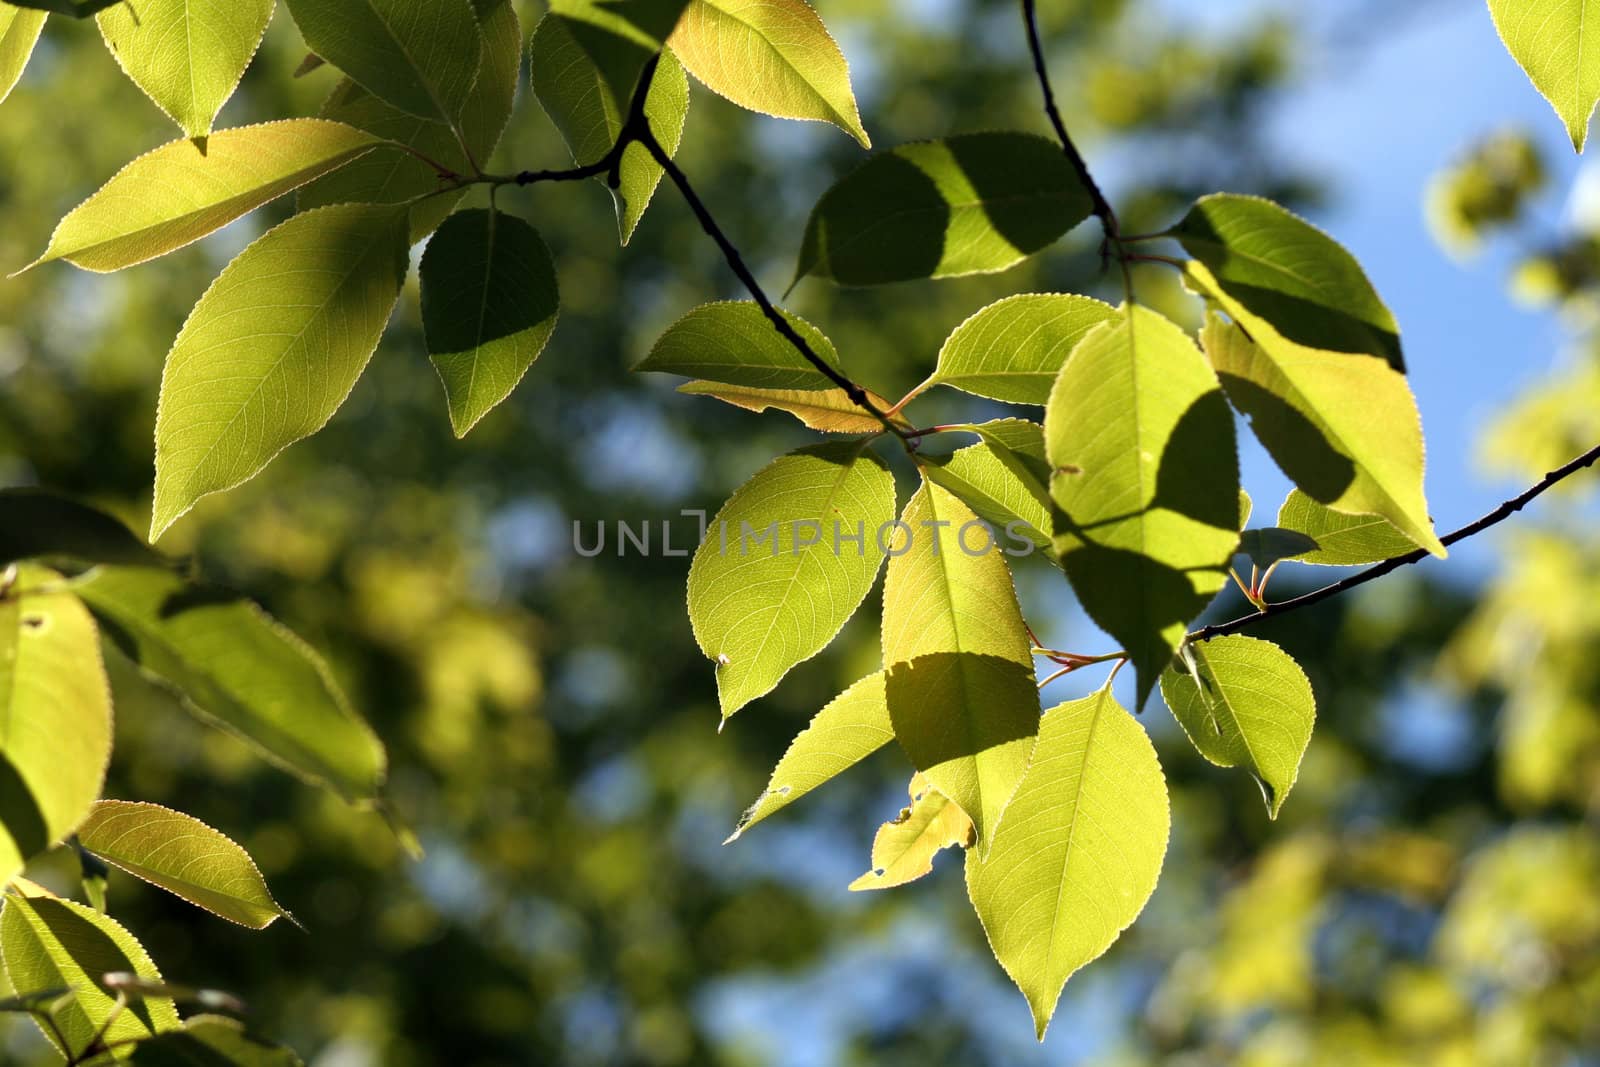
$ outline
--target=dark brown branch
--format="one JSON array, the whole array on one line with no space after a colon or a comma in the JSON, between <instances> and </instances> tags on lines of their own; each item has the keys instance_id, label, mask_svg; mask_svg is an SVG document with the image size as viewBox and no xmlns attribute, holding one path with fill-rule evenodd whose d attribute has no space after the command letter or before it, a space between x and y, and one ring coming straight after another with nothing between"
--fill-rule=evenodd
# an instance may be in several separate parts
<instances>
[{"instance_id":1,"label":"dark brown branch","mask_svg":"<svg viewBox=\"0 0 1600 1067\"><path fill-rule=\"evenodd\" d=\"M1107 242L1119 241L1119 225L1114 210L1093 177L1083 156L1069 135L1059 111L1047 70L1043 48L1038 30L1035 0L1022 0L1024 20L1035 72L1043 94L1045 110L1065 154L1091 199L1094 214L1100 219Z\"/></svg>"},{"instance_id":2,"label":"dark brown branch","mask_svg":"<svg viewBox=\"0 0 1600 1067\"><path fill-rule=\"evenodd\" d=\"M649 58L643 67L631 98L627 116L615 142L604 156L592 163L571 168L554 170L522 171L506 181L522 186L543 182L575 181L606 174L609 187L616 189L620 184L620 170L622 158L629 144L642 141L649 132L645 112L646 102L660 58L659 51Z\"/></svg>"},{"instance_id":3,"label":"dark brown branch","mask_svg":"<svg viewBox=\"0 0 1600 1067\"><path fill-rule=\"evenodd\" d=\"M1286 601L1269 605L1261 611L1226 622L1205 627L1190 635L1190 640L1201 641L1237 633L1256 624L1329 599L1428 557L1427 551L1419 548L1409 553L1389 559L1340 581ZM1506 501L1479 519L1439 538L1447 546L1470 538L1508 519L1555 485L1600 460L1600 444L1570 462L1547 474L1543 480L1516 497Z\"/></svg>"}]
</instances>

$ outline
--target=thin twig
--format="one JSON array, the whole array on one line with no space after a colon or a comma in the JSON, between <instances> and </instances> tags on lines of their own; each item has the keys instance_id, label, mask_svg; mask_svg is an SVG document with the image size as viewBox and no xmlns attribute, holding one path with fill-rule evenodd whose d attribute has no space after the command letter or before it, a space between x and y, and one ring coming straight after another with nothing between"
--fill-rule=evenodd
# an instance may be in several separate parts
<instances>
[{"instance_id":1,"label":"thin twig","mask_svg":"<svg viewBox=\"0 0 1600 1067\"><path fill-rule=\"evenodd\" d=\"M1057 106L1053 89L1047 71L1043 48L1038 30L1035 0L1023 0L1022 5L1029 46L1036 75L1043 93L1045 110L1064 152L1091 199L1094 214L1100 219L1108 243L1120 242L1118 220L1112 207L1093 177L1084 158L1069 135Z\"/></svg>"}]
</instances>

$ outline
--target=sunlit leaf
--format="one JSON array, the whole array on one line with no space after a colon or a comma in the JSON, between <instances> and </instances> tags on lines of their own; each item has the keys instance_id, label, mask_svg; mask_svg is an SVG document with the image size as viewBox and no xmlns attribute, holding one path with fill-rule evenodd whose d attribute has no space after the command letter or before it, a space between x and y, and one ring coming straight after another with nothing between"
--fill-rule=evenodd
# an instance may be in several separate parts
<instances>
[{"instance_id":1,"label":"sunlit leaf","mask_svg":"<svg viewBox=\"0 0 1600 1067\"><path fill-rule=\"evenodd\" d=\"M1021 294L992 303L966 320L951 333L940 352L936 369L927 384L943 384L977 395L1007 402L1044 405L1068 355L1090 330L1116 315L1111 305L1083 296L1063 294Z\"/></svg>"},{"instance_id":2,"label":"sunlit leaf","mask_svg":"<svg viewBox=\"0 0 1600 1067\"><path fill-rule=\"evenodd\" d=\"M897 818L882 825L875 836L871 854L872 869L848 885L851 891L887 889L916 880L931 872L938 852L951 847L967 847L972 843L974 828L972 820L946 798L929 787L921 773L913 777L910 788L911 806L903 809Z\"/></svg>"},{"instance_id":3,"label":"sunlit leaf","mask_svg":"<svg viewBox=\"0 0 1600 1067\"><path fill-rule=\"evenodd\" d=\"M953 494L996 529L1002 547L1010 555L1022 554L1027 546L1053 552L1050 500L1047 488L1049 477L1042 427L1026 420L1012 419L991 422L972 427L984 437L980 443L959 449L946 456L924 454L923 470L927 478Z\"/></svg>"},{"instance_id":4,"label":"sunlit leaf","mask_svg":"<svg viewBox=\"0 0 1600 1067\"><path fill-rule=\"evenodd\" d=\"M721 383L765 389L827 389L836 385L779 334L754 301L708 303L695 308L667 329L635 370L667 372ZM834 347L820 331L799 317L785 312L784 317L818 357L837 368L839 360Z\"/></svg>"},{"instance_id":5,"label":"sunlit leaf","mask_svg":"<svg viewBox=\"0 0 1600 1067\"><path fill-rule=\"evenodd\" d=\"M1355 515L1338 512L1318 503L1297 488L1288 495L1276 518L1279 526L1304 533L1316 543L1316 549L1296 555L1296 562L1334 566L1351 566L1375 563L1414 551L1418 547L1386 520L1376 515Z\"/></svg>"},{"instance_id":6,"label":"sunlit leaf","mask_svg":"<svg viewBox=\"0 0 1600 1067\"><path fill-rule=\"evenodd\" d=\"M389 206L339 205L299 214L253 242L229 264L196 305L169 352L163 376L156 432L156 472L152 541L205 495L231 488L253 477L285 447L321 429L347 397L380 340L408 269L406 212Z\"/></svg>"},{"instance_id":7,"label":"sunlit leaf","mask_svg":"<svg viewBox=\"0 0 1600 1067\"><path fill-rule=\"evenodd\" d=\"M858 434L879 432L884 428L879 420L853 401L842 388L816 389L764 389L747 386L735 386L707 381L693 381L678 387L681 393L714 397L739 407L757 412L773 409L789 412L808 427L825 432ZM892 404L869 390L866 396L883 412ZM902 420L898 420L906 430L911 427Z\"/></svg>"},{"instance_id":8,"label":"sunlit leaf","mask_svg":"<svg viewBox=\"0 0 1600 1067\"><path fill-rule=\"evenodd\" d=\"M368 726L352 711L325 664L306 644L250 602L213 589L194 586L169 573L153 569L101 566L73 587L99 619L107 638L149 675L177 689L190 711L246 740L275 763L313 783L324 784L352 800L369 800L377 794L385 773L384 750Z\"/></svg>"},{"instance_id":9,"label":"sunlit leaf","mask_svg":"<svg viewBox=\"0 0 1600 1067\"><path fill-rule=\"evenodd\" d=\"M778 117L831 122L852 135L865 148L871 141L861 123L850 81L848 63L817 14L805 0L691 0L670 40L671 47L694 76L713 91L750 110Z\"/></svg>"},{"instance_id":10,"label":"sunlit leaf","mask_svg":"<svg viewBox=\"0 0 1600 1067\"><path fill-rule=\"evenodd\" d=\"M1547 99L1565 125L1575 150L1583 152L1592 115L1600 95L1600 43L1592 29L1600 17L1600 0L1489 0L1489 8L1502 41L1537 89Z\"/></svg>"},{"instance_id":11,"label":"sunlit leaf","mask_svg":"<svg viewBox=\"0 0 1600 1067\"><path fill-rule=\"evenodd\" d=\"M138 1067L302 1067L301 1059L288 1049L252 1035L236 1020L224 1016L202 1015L186 1019L181 1029L168 1031L135 1045L127 1062Z\"/></svg>"},{"instance_id":12,"label":"sunlit leaf","mask_svg":"<svg viewBox=\"0 0 1600 1067\"><path fill-rule=\"evenodd\" d=\"M216 114L233 93L263 37L273 11L274 0L229 0L225 3L135 3L114 4L97 15L101 35L119 64L140 89L193 139L210 135Z\"/></svg>"},{"instance_id":13,"label":"sunlit leaf","mask_svg":"<svg viewBox=\"0 0 1600 1067\"><path fill-rule=\"evenodd\" d=\"M79 502L38 489L18 488L0 490L0 564L31 558L63 558L89 563L118 563L159 566L167 562L114 517Z\"/></svg>"},{"instance_id":14,"label":"sunlit leaf","mask_svg":"<svg viewBox=\"0 0 1600 1067\"><path fill-rule=\"evenodd\" d=\"M100 791L111 750L111 699L94 621L80 602L68 592L50 589L61 581L53 572L24 564L0 598L0 886L19 873L27 860L62 840L83 820Z\"/></svg>"},{"instance_id":15,"label":"sunlit leaf","mask_svg":"<svg viewBox=\"0 0 1600 1067\"><path fill-rule=\"evenodd\" d=\"M894 737L886 703L883 672L877 672L855 683L819 711L804 730L795 738L774 770L765 790L743 815L728 842L734 841L752 826L790 804L890 742Z\"/></svg>"},{"instance_id":16,"label":"sunlit leaf","mask_svg":"<svg viewBox=\"0 0 1600 1067\"><path fill-rule=\"evenodd\" d=\"M1315 722L1315 702L1310 683L1296 662L1277 645L1256 638L1234 635L1188 645L1180 663L1174 663L1161 677L1162 696L1200 753L1219 767L1245 767L1260 784L1271 817L1276 818L1295 780Z\"/></svg>"},{"instance_id":17,"label":"sunlit leaf","mask_svg":"<svg viewBox=\"0 0 1600 1067\"><path fill-rule=\"evenodd\" d=\"M1238 541L1239 484L1233 418L1212 371L1187 334L1152 310L1135 306L1085 339L1068 360L1054 388L1046 414L1045 436L1052 477L1055 548L1086 612L1126 648L1137 673L1137 705L1141 706L1184 637L1187 624L1202 612L1223 585Z\"/></svg>"},{"instance_id":18,"label":"sunlit leaf","mask_svg":"<svg viewBox=\"0 0 1600 1067\"><path fill-rule=\"evenodd\" d=\"M955 136L943 140L909 143L875 156L837 183L816 203L806 227L795 279L811 274L852 287L931 277L938 278L1004 270L1053 242L1091 214L1091 201L1057 144L1030 134L997 132Z\"/></svg>"},{"instance_id":19,"label":"sunlit leaf","mask_svg":"<svg viewBox=\"0 0 1600 1067\"><path fill-rule=\"evenodd\" d=\"M136 1040L181 1026L172 1000L159 997L140 998L123 1007L100 985L104 974L124 972L160 982L161 974L141 944L118 922L74 901L9 893L0 912L0 952L11 987L24 990L67 987L72 993L52 1014L66 1047L62 1049L53 1030L44 1027L45 1034L69 1060L81 1056L99 1036L104 1045Z\"/></svg>"},{"instance_id":20,"label":"sunlit leaf","mask_svg":"<svg viewBox=\"0 0 1600 1067\"><path fill-rule=\"evenodd\" d=\"M33 51L47 18L46 12L26 10L0 3L0 103L5 100L19 79Z\"/></svg>"},{"instance_id":21,"label":"sunlit leaf","mask_svg":"<svg viewBox=\"0 0 1600 1067\"><path fill-rule=\"evenodd\" d=\"M772 689L793 666L817 654L832 640L869 592L886 552L878 533L894 519L895 487L889 469L857 439L804 448L780 457L744 484L717 514L691 565L688 583L689 615L698 645L717 665L719 699L724 719Z\"/></svg>"},{"instance_id":22,"label":"sunlit leaf","mask_svg":"<svg viewBox=\"0 0 1600 1067\"><path fill-rule=\"evenodd\" d=\"M925 483L907 504L895 533L885 586L882 631L884 661L887 668L886 697L897 740L934 789L950 799L974 821L978 847L986 850L1028 763L1038 725L1039 705L1029 640L1003 554L989 543L974 513L937 483Z\"/></svg>"},{"instance_id":23,"label":"sunlit leaf","mask_svg":"<svg viewBox=\"0 0 1600 1067\"><path fill-rule=\"evenodd\" d=\"M155 804L110 800L98 801L76 834L81 847L131 874L232 922L260 930L288 914L273 898L259 870L243 848L218 831L191 816Z\"/></svg>"},{"instance_id":24,"label":"sunlit leaf","mask_svg":"<svg viewBox=\"0 0 1600 1067\"><path fill-rule=\"evenodd\" d=\"M203 156L188 140L173 141L134 160L60 221L45 252L33 265L61 258L89 271L108 272L141 263L187 245L260 206L372 149L379 141L370 134L339 123L316 119L293 119L220 131L210 136Z\"/></svg>"},{"instance_id":25,"label":"sunlit leaf","mask_svg":"<svg viewBox=\"0 0 1600 1067\"><path fill-rule=\"evenodd\" d=\"M428 243L420 265L422 315L427 349L444 385L456 437L464 436L485 414L509 395L548 342L557 320L559 297L554 261L540 235L521 218L489 209L474 209L453 214Z\"/></svg>"},{"instance_id":26,"label":"sunlit leaf","mask_svg":"<svg viewBox=\"0 0 1600 1067\"><path fill-rule=\"evenodd\" d=\"M475 14L470 0L285 0L309 48L371 92L406 113L451 124L461 118L480 68L482 53Z\"/></svg>"},{"instance_id":27,"label":"sunlit leaf","mask_svg":"<svg viewBox=\"0 0 1600 1067\"><path fill-rule=\"evenodd\" d=\"M1092 696L1058 706L1044 715L1034 756L987 857L970 850L967 857L967 889L998 960L1028 1000L1041 1040L1063 987L1073 973L1102 954L1135 919L1155 888L1167 847L1170 817L1165 779L1148 736L1104 688Z\"/></svg>"}]
</instances>

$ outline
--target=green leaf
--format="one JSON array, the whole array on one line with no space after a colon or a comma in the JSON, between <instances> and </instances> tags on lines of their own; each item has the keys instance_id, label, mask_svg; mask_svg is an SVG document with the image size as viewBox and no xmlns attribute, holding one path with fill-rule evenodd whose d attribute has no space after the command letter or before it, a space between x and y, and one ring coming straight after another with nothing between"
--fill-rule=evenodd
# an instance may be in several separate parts
<instances>
[{"instance_id":1,"label":"green leaf","mask_svg":"<svg viewBox=\"0 0 1600 1067\"><path fill-rule=\"evenodd\" d=\"M1246 530L1241 533L1238 552L1249 557L1256 567L1266 569L1285 559L1299 559L1303 554L1314 550L1318 547L1316 541L1303 533L1278 526Z\"/></svg>"},{"instance_id":2,"label":"green leaf","mask_svg":"<svg viewBox=\"0 0 1600 1067\"><path fill-rule=\"evenodd\" d=\"M419 155L462 175L469 175L493 155L511 114L519 78L522 40L519 23L511 0L474 0L484 60L462 115L460 140L447 125L402 112L346 77L337 84L320 111L321 118L342 122L394 143L379 148L303 187L297 195L300 210L340 203L403 203L427 196L412 206L411 241L418 242L437 229L465 194L465 190L441 192L440 174ZM463 150L463 142L473 155L470 160Z\"/></svg>"},{"instance_id":3,"label":"green leaf","mask_svg":"<svg viewBox=\"0 0 1600 1067\"><path fill-rule=\"evenodd\" d=\"M370 134L339 123L315 119L293 119L221 131L210 136L204 156L187 140L173 141L132 161L59 223L45 252L31 266L62 258L86 270L108 272L139 264L190 244L256 208L372 149L379 141Z\"/></svg>"},{"instance_id":4,"label":"green leaf","mask_svg":"<svg viewBox=\"0 0 1600 1067\"><path fill-rule=\"evenodd\" d=\"M870 159L827 191L812 211L805 230L795 281L810 274L852 287L923 278L940 278L1004 270L1048 245L1089 216L1092 202L1056 143L1029 134L996 132L905 144Z\"/></svg>"},{"instance_id":5,"label":"green leaf","mask_svg":"<svg viewBox=\"0 0 1600 1067\"><path fill-rule=\"evenodd\" d=\"M882 631L887 701L896 736L916 769L975 822L977 846L987 850L1007 804L1024 773L1038 726L1039 706L1029 638L1002 553L985 545L973 527L978 519L963 503L937 484L925 483L907 504L893 543L885 586Z\"/></svg>"},{"instance_id":6,"label":"green leaf","mask_svg":"<svg viewBox=\"0 0 1600 1067\"><path fill-rule=\"evenodd\" d=\"M848 885L851 892L892 888L919 879L932 871L935 858L944 848L971 846L974 830L972 820L946 798L928 786L921 773L913 776L909 790L912 803L896 819L882 825L875 836L871 854L872 869Z\"/></svg>"},{"instance_id":7,"label":"green leaf","mask_svg":"<svg viewBox=\"0 0 1600 1067\"><path fill-rule=\"evenodd\" d=\"M590 31L599 31L613 40L631 44L644 53L645 58L665 44L681 17L689 0L552 0L550 10L572 23L577 23L576 29L584 34L581 41L587 49L597 38ZM631 89L631 81L624 91Z\"/></svg>"},{"instance_id":8,"label":"green leaf","mask_svg":"<svg viewBox=\"0 0 1600 1067\"><path fill-rule=\"evenodd\" d=\"M87 18L115 4L125 2L125 0L4 0L12 6L32 10L56 13L75 18Z\"/></svg>"},{"instance_id":9,"label":"green leaf","mask_svg":"<svg viewBox=\"0 0 1600 1067\"><path fill-rule=\"evenodd\" d=\"M316 209L293 217L256 240L232 261L196 304L166 359L157 420L155 496L151 536L154 541L203 496L237 486L252 477L287 446L321 429L347 397L376 347L401 290L408 266L406 213L395 207L353 204Z\"/></svg>"},{"instance_id":10,"label":"green leaf","mask_svg":"<svg viewBox=\"0 0 1600 1067\"><path fill-rule=\"evenodd\" d=\"M936 368L926 385L941 384L991 399L1016 403L1044 405L1063 364L1076 345L1095 327L1115 317L1112 306L1087 297L1064 294L1021 294L992 303L966 320L951 333L940 352Z\"/></svg>"},{"instance_id":11,"label":"green leaf","mask_svg":"<svg viewBox=\"0 0 1600 1067\"><path fill-rule=\"evenodd\" d=\"M243 848L218 831L191 816L155 804L104 800L97 802L77 833L79 844L93 854L139 878L232 922L254 929L264 929L280 917L292 918L273 898L259 870Z\"/></svg>"},{"instance_id":12,"label":"green leaf","mask_svg":"<svg viewBox=\"0 0 1600 1067\"><path fill-rule=\"evenodd\" d=\"M680 393L709 396L748 410L758 412L775 409L790 413L808 427L824 432L859 434L881 432L882 425L877 418L856 404L842 388L818 389L763 389L746 386L733 386L707 381L692 381L677 388ZM868 390L867 396L883 412L891 406L888 400ZM902 418L896 421L906 430L911 428Z\"/></svg>"},{"instance_id":13,"label":"green leaf","mask_svg":"<svg viewBox=\"0 0 1600 1067\"><path fill-rule=\"evenodd\" d=\"M87 575L73 586L100 621L107 637L148 674L177 690L192 713L244 739L273 762L314 784L326 785L353 801L375 799L385 775L385 752L370 728L349 706L326 665L304 642L248 601L214 589L192 585L169 573L152 569L105 566Z\"/></svg>"},{"instance_id":14,"label":"green leaf","mask_svg":"<svg viewBox=\"0 0 1600 1067\"><path fill-rule=\"evenodd\" d=\"M1187 624L1202 612L1223 585L1238 541L1239 485L1233 417L1206 361L1186 333L1154 311L1135 306L1085 339L1068 360L1054 387L1044 422L1053 498L1059 510L1054 519L1055 550L1086 612L1127 649L1137 674L1137 707L1142 705L1185 635Z\"/></svg>"},{"instance_id":15,"label":"green leaf","mask_svg":"<svg viewBox=\"0 0 1600 1067\"><path fill-rule=\"evenodd\" d=\"M688 580L688 611L698 645L717 665L719 700L724 719L775 687L790 669L825 648L869 593L886 552L876 533L894 520L894 479L882 461L866 449L866 440L849 440L807 447L778 458L743 485L718 512L692 562Z\"/></svg>"},{"instance_id":16,"label":"green leaf","mask_svg":"<svg viewBox=\"0 0 1600 1067\"><path fill-rule=\"evenodd\" d=\"M128 1062L139 1067L303 1067L302 1061L289 1049L253 1036L237 1020L217 1015L199 1015L186 1020L181 1029L164 1032L133 1047Z\"/></svg>"},{"instance_id":17,"label":"green leaf","mask_svg":"<svg viewBox=\"0 0 1600 1067\"><path fill-rule=\"evenodd\" d=\"M1405 377L1378 358L1304 347L1288 340L1211 284L1204 267L1190 262L1187 271L1198 287L1215 296L1234 321L1231 325L1212 315L1202 334L1202 343L1233 405L1248 418L1252 429L1287 476L1313 499L1341 513L1381 515L1419 545L1443 558L1447 553L1434 533L1423 492L1424 447L1419 414Z\"/></svg>"},{"instance_id":18,"label":"green leaf","mask_svg":"<svg viewBox=\"0 0 1600 1067\"><path fill-rule=\"evenodd\" d=\"M1379 562L1415 551L1417 546L1392 525L1377 515L1350 515L1334 511L1318 503L1296 488L1290 494L1279 511L1277 522L1282 527L1302 532L1314 542L1315 549L1296 556L1295 561L1308 564L1336 566L1358 566Z\"/></svg>"},{"instance_id":19,"label":"green leaf","mask_svg":"<svg viewBox=\"0 0 1600 1067\"><path fill-rule=\"evenodd\" d=\"M454 125L462 116L483 59L476 19L470 0L285 0L309 48L372 93L409 114Z\"/></svg>"},{"instance_id":20,"label":"green leaf","mask_svg":"<svg viewBox=\"0 0 1600 1067\"><path fill-rule=\"evenodd\" d=\"M74 595L50 589L61 577L40 567L22 565L10 589L0 596L0 886L10 881L31 858L64 839L83 819L101 790L112 745L112 705L94 621Z\"/></svg>"},{"instance_id":21,"label":"green leaf","mask_svg":"<svg viewBox=\"0 0 1600 1067\"><path fill-rule=\"evenodd\" d=\"M530 45L532 86L542 106L562 134L577 165L589 165L606 156L619 136L631 102L631 93L620 93L580 43L570 20L550 13L537 25ZM645 114L652 132L672 157L680 144L689 102L688 81L682 65L669 50L663 53L645 100ZM628 243L664 172L644 146L634 143L623 151L619 186L613 192L622 244Z\"/></svg>"},{"instance_id":22,"label":"green leaf","mask_svg":"<svg viewBox=\"0 0 1600 1067\"><path fill-rule=\"evenodd\" d=\"M47 17L43 11L30 11L0 3L0 102L4 101L20 78L41 33Z\"/></svg>"},{"instance_id":23,"label":"green leaf","mask_svg":"<svg viewBox=\"0 0 1600 1067\"><path fill-rule=\"evenodd\" d=\"M1026 420L1010 419L970 427L985 438L980 443L956 450L947 456L923 455L923 471L928 479L951 493L998 530L1002 546L1010 555L1023 554L1012 533L1039 549L1053 551L1050 500L1046 487L1049 479L1042 427Z\"/></svg>"},{"instance_id":24,"label":"green leaf","mask_svg":"<svg viewBox=\"0 0 1600 1067\"><path fill-rule=\"evenodd\" d=\"M420 265L422 315L427 349L445 387L452 426L458 438L464 436L484 415L509 395L546 345L557 321L559 298L555 268L549 250L537 232L521 218L489 209L473 209L452 215L429 242Z\"/></svg>"},{"instance_id":25,"label":"green leaf","mask_svg":"<svg viewBox=\"0 0 1600 1067\"><path fill-rule=\"evenodd\" d=\"M128 77L191 138L199 139L211 134L216 114L233 93L262 40L273 11L274 0L230 0L226 3L159 3L113 5L96 17L104 41Z\"/></svg>"},{"instance_id":26,"label":"green leaf","mask_svg":"<svg viewBox=\"0 0 1600 1067\"><path fill-rule=\"evenodd\" d=\"M634 370L665 372L733 385L770 389L828 389L836 384L814 366L778 332L754 301L708 303L695 308L668 328ZM815 327L796 315L780 312L818 357L837 368L840 360L831 342Z\"/></svg>"},{"instance_id":27,"label":"green leaf","mask_svg":"<svg viewBox=\"0 0 1600 1067\"><path fill-rule=\"evenodd\" d=\"M1226 636L1186 646L1183 664L1174 663L1161 677L1162 696L1201 755L1221 767L1244 766L1260 784L1270 816L1275 819L1294 783L1315 722L1315 703L1311 685L1295 660L1271 642L1243 636Z\"/></svg>"},{"instance_id":28,"label":"green leaf","mask_svg":"<svg viewBox=\"0 0 1600 1067\"><path fill-rule=\"evenodd\" d=\"M884 746L894 738L885 697L885 675L880 671L856 682L819 711L804 730L797 735L773 771L766 789L742 816L737 827L724 844L736 840L752 826L785 807Z\"/></svg>"},{"instance_id":29,"label":"green leaf","mask_svg":"<svg viewBox=\"0 0 1600 1067\"><path fill-rule=\"evenodd\" d=\"M1585 147L1589 124L1600 94L1600 48L1592 29L1600 14L1600 3L1595 0L1489 0L1489 8L1503 44L1563 121L1575 149L1581 153Z\"/></svg>"},{"instance_id":30,"label":"green leaf","mask_svg":"<svg viewBox=\"0 0 1600 1067\"><path fill-rule=\"evenodd\" d=\"M1103 689L1092 696L1058 706L1044 715L1033 760L987 857L967 853L967 890L998 960L1028 1000L1041 1041L1067 979L1080 968L1101 955L1136 918L1155 888L1168 844L1170 816L1166 784L1155 751L1140 725Z\"/></svg>"},{"instance_id":31,"label":"green leaf","mask_svg":"<svg viewBox=\"0 0 1600 1067\"><path fill-rule=\"evenodd\" d=\"M13 892L6 895L0 915L0 951L11 986L23 990L69 987L72 996L52 1013L66 1046L62 1048L49 1028L43 1032L69 1061L81 1056L100 1033L105 1046L136 1040L181 1026L171 998L143 997L120 1009L115 998L100 986L106 973L130 973L159 982L161 974L141 944L118 922L74 901L45 897L25 897Z\"/></svg>"},{"instance_id":32,"label":"green leaf","mask_svg":"<svg viewBox=\"0 0 1600 1067\"><path fill-rule=\"evenodd\" d=\"M117 563L152 566L165 566L168 562L116 519L92 507L41 490L21 488L0 490L0 513L6 517L0 524L0 564L31 558L64 558L90 563Z\"/></svg>"},{"instance_id":33,"label":"green leaf","mask_svg":"<svg viewBox=\"0 0 1600 1067\"><path fill-rule=\"evenodd\" d=\"M1357 260L1329 235L1275 203L1261 198L1221 193L1200 199L1170 233L1210 274L1206 289L1219 288L1230 300L1292 342L1317 349L1371 355L1387 361L1397 372L1405 372L1397 323L1369 281Z\"/></svg>"},{"instance_id":34,"label":"green leaf","mask_svg":"<svg viewBox=\"0 0 1600 1067\"><path fill-rule=\"evenodd\" d=\"M689 72L714 92L747 109L775 117L830 122L852 135L866 149L871 141L861 123L851 85L847 61L815 11L803 0L691 0L669 42Z\"/></svg>"}]
</instances>

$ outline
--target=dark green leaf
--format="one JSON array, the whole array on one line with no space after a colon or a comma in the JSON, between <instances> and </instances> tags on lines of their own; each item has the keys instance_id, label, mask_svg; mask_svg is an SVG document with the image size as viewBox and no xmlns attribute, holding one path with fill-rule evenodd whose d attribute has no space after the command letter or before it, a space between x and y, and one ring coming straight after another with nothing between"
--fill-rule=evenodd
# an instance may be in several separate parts
<instances>
[{"instance_id":1,"label":"dark green leaf","mask_svg":"<svg viewBox=\"0 0 1600 1067\"><path fill-rule=\"evenodd\" d=\"M109 563L161 566L168 562L115 518L89 506L37 489L0 489L0 564L30 558L69 559L86 563Z\"/></svg>"}]
</instances>

